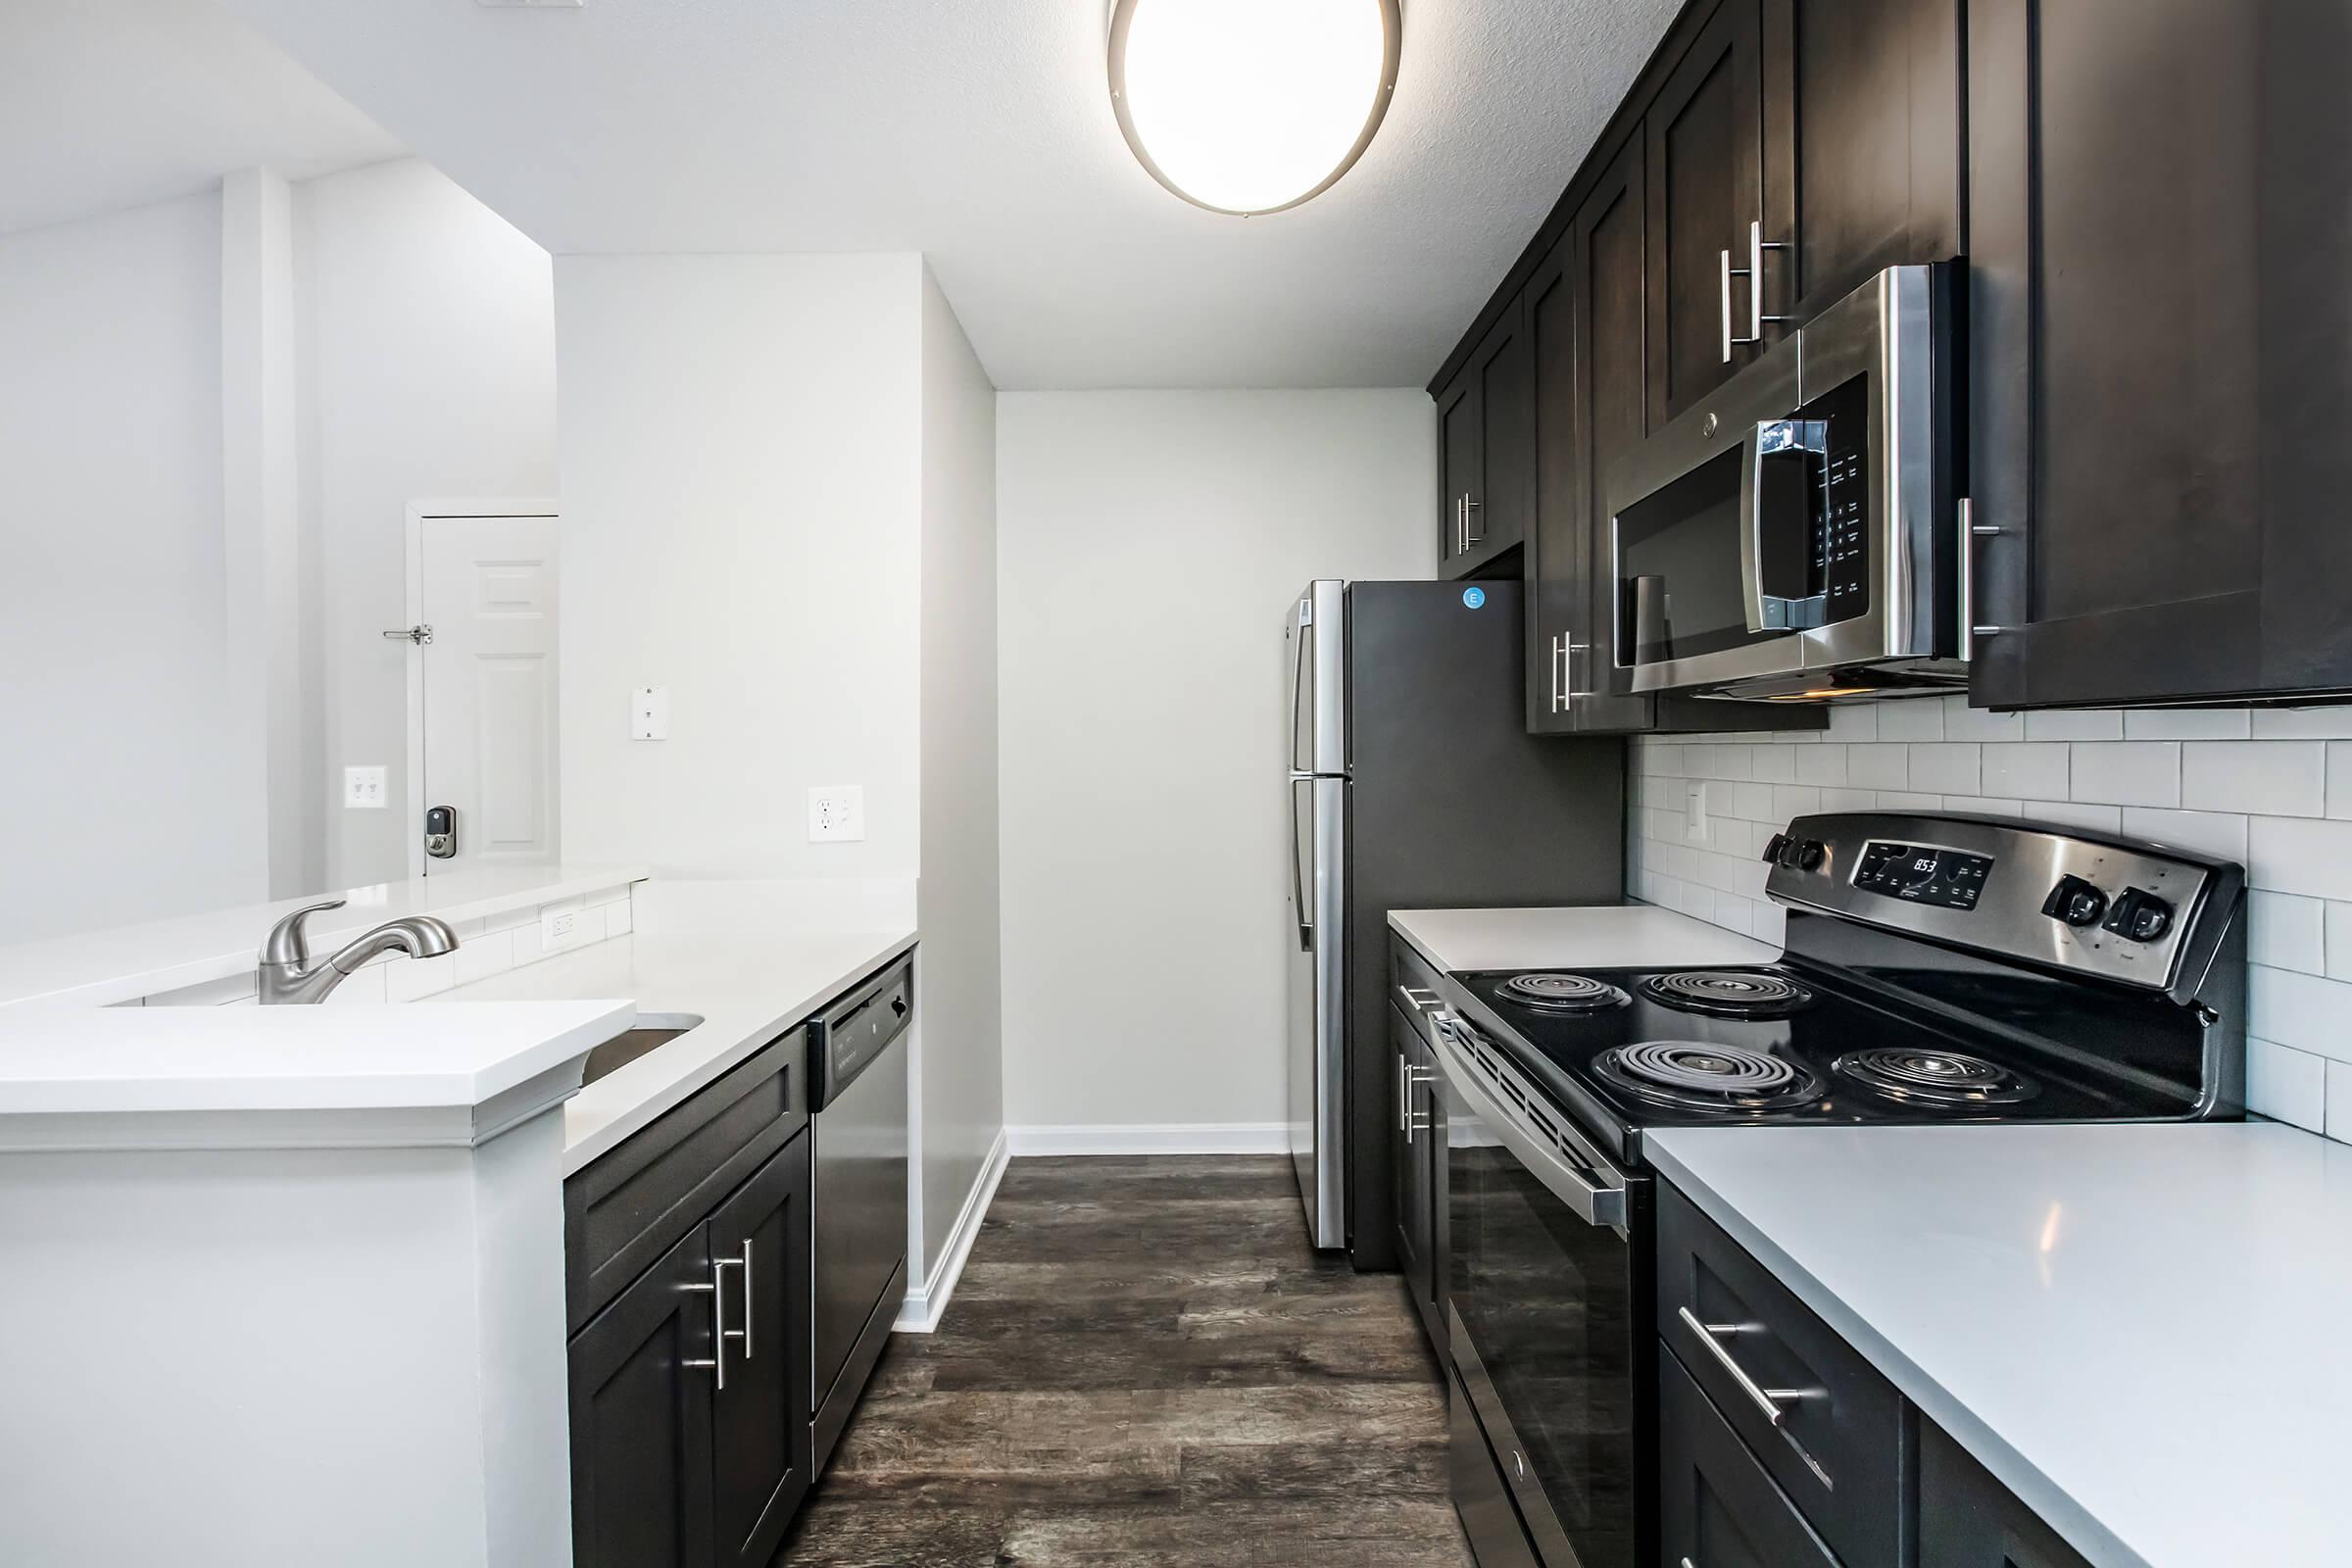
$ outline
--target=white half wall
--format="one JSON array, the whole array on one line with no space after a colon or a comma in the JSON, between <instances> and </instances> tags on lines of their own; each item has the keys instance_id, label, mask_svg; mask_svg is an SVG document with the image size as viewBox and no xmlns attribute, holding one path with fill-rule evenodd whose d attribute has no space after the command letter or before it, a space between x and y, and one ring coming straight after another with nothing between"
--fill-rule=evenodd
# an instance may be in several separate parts
<instances>
[{"instance_id":1,"label":"white half wall","mask_svg":"<svg viewBox=\"0 0 2352 1568\"><path fill-rule=\"evenodd\" d=\"M381 630L404 624L405 515L410 501L443 498L523 498L557 494L555 332L551 261L541 248L426 163L403 158L294 186L297 325L301 397L301 497L313 557L306 567L313 658L319 669L321 748L313 765L324 831L323 885L337 888L408 876L408 851L424 804L407 800L406 645L383 640ZM385 809L344 810L340 770L347 764L384 764L391 796Z\"/></svg>"},{"instance_id":2,"label":"white half wall","mask_svg":"<svg viewBox=\"0 0 2352 1568\"><path fill-rule=\"evenodd\" d=\"M1434 410L1421 389L1376 391L1004 393L998 400L1005 1117L1033 1141L1064 1127L1100 1143L1111 1127L1188 1124L1233 1136L1284 1120L1283 615L1297 590L1313 577L1428 578L1436 571Z\"/></svg>"},{"instance_id":3,"label":"white half wall","mask_svg":"<svg viewBox=\"0 0 2352 1568\"><path fill-rule=\"evenodd\" d=\"M658 874L728 880L917 875L921 320L919 257L907 256L612 256L560 258L555 265L561 398L563 842L566 858L649 863ZM834 783L863 785L867 837L862 843L808 843L806 789ZM639 743L627 734L628 693L640 684L671 691L670 739Z\"/></svg>"},{"instance_id":4,"label":"white half wall","mask_svg":"<svg viewBox=\"0 0 2352 1568\"><path fill-rule=\"evenodd\" d=\"M0 719L8 760L0 768L0 818L19 827L8 855L8 884L24 895L0 901L0 943L164 917L261 898L268 848L259 814L242 808L263 760L235 720L229 672L221 407L221 226L219 195L207 194L0 238Z\"/></svg>"},{"instance_id":5,"label":"white half wall","mask_svg":"<svg viewBox=\"0 0 2352 1568\"><path fill-rule=\"evenodd\" d=\"M920 835L919 924L924 940L918 970L915 1106L922 1185L913 1217L911 1282L928 1282L1002 1134L1004 1122L1000 922L997 528L997 393L927 266L921 279L921 508L919 723Z\"/></svg>"}]
</instances>

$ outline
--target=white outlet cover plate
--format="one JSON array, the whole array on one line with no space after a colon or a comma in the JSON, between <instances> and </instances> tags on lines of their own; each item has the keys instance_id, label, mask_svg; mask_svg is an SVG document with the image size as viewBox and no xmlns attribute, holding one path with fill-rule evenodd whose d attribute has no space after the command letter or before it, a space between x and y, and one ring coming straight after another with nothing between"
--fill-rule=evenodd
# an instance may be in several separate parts
<instances>
[{"instance_id":1,"label":"white outlet cover plate","mask_svg":"<svg viewBox=\"0 0 2352 1568\"><path fill-rule=\"evenodd\" d=\"M355 765L344 768L344 807L349 809L381 809L387 808L388 768L382 765Z\"/></svg>"},{"instance_id":2,"label":"white outlet cover plate","mask_svg":"<svg viewBox=\"0 0 2352 1568\"><path fill-rule=\"evenodd\" d=\"M670 709L670 694L666 687L643 686L631 689L631 739L656 741L666 740L669 734Z\"/></svg>"},{"instance_id":3,"label":"white outlet cover plate","mask_svg":"<svg viewBox=\"0 0 2352 1568\"><path fill-rule=\"evenodd\" d=\"M858 842L865 839L862 787L856 785L810 787L808 792L808 841L813 842Z\"/></svg>"},{"instance_id":4,"label":"white outlet cover plate","mask_svg":"<svg viewBox=\"0 0 2352 1568\"><path fill-rule=\"evenodd\" d=\"M540 911L540 932L542 949L550 953L575 946L582 941L583 906L576 902L543 906Z\"/></svg>"}]
</instances>

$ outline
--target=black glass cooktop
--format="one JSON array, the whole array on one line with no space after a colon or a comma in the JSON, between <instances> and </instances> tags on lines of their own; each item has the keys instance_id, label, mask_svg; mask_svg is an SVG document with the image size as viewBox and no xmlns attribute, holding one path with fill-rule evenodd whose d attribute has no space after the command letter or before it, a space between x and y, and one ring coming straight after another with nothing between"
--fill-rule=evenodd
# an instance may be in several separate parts
<instances>
[{"instance_id":1,"label":"black glass cooktop","mask_svg":"<svg viewBox=\"0 0 2352 1568\"><path fill-rule=\"evenodd\" d=\"M2034 1029L1956 1016L1854 983L1835 970L1777 965L1693 971L1592 970L1532 986L1519 970L1449 975L1467 1020L1580 1122L1632 1158L1642 1128L1738 1124L1902 1124L2168 1119L2189 1114L2188 1095L2052 1043L2047 994L2025 998Z\"/></svg>"}]
</instances>

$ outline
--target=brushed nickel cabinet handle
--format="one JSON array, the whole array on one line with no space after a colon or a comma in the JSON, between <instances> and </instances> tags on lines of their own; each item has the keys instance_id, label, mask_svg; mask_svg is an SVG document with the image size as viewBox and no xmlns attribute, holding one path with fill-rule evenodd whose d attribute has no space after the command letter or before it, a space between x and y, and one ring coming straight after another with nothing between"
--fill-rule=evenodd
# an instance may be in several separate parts
<instances>
[{"instance_id":1,"label":"brushed nickel cabinet handle","mask_svg":"<svg viewBox=\"0 0 2352 1568\"><path fill-rule=\"evenodd\" d=\"M1766 242L1761 237L1761 220L1750 223L1749 278L1751 302L1751 342L1761 342L1764 323L1786 323L1790 318L1765 314L1763 310L1764 277L1763 253L1767 250L1783 250L1788 248L1786 242Z\"/></svg>"},{"instance_id":2,"label":"brushed nickel cabinet handle","mask_svg":"<svg viewBox=\"0 0 2352 1568\"><path fill-rule=\"evenodd\" d=\"M1814 1396L1815 1391L1767 1389L1756 1383L1724 1347L1719 1337L1733 1337L1743 1331L1740 1324L1704 1324L1687 1307L1678 1307L1678 1315L1711 1356L1772 1426L1779 1427L1786 1418L1785 1404Z\"/></svg>"}]
</instances>

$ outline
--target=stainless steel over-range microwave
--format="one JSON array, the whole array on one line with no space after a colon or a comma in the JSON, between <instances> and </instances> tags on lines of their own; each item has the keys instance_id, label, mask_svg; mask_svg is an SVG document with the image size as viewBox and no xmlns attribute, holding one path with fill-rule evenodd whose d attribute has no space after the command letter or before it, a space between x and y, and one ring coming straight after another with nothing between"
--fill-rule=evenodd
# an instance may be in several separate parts
<instances>
[{"instance_id":1,"label":"stainless steel over-range microwave","mask_svg":"<svg viewBox=\"0 0 2352 1568\"><path fill-rule=\"evenodd\" d=\"M1817 699L1955 688L1966 680L1964 547L1956 472L1957 267L1891 268L1810 321L1620 461L1608 483L1616 660L1636 692L1682 691L1732 698Z\"/></svg>"}]
</instances>

